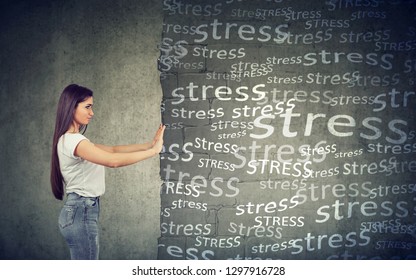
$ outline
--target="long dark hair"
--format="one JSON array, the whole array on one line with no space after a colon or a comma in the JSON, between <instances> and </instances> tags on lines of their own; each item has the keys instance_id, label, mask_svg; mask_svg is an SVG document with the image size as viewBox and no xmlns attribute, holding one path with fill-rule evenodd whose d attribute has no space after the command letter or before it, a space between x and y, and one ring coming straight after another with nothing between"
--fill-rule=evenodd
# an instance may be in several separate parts
<instances>
[{"instance_id":1,"label":"long dark hair","mask_svg":"<svg viewBox=\"0 0 416 280\"><path fill-rule=\"evenodd\" d=\"M61 172L57 150L57 145L60 137L67 132L73 122L75 111L79 103L84 101L88 98L93 96L93 92L89 89L75 84L71 84L64 88L63 92L62 92L58 103L56 115L55 129L53 137L50 180L53 193L56 199L62 200L64 192L63 184L63 177ZM85 132L87 126L81 126L79 130Z\"/></svg>"}]
</instances>

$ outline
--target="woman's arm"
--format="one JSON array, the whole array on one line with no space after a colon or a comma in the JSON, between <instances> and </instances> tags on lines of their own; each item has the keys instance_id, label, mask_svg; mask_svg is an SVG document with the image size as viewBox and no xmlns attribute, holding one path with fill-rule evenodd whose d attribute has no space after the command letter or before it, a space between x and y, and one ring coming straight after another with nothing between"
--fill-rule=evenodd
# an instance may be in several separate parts
<instances>
[{"instance_id":1,"label":"woman's arm","mask_svg":"<svg viewBox=\"0 0 416 280\"><path fill-rule=\"evenodd\" d=\"M163 136L165 127L161 126L156 134L154 140L154 144L149 149L137 151L127 152L115 152L114 153L115 149L111 151L105 150L109 147L102 149L103 145L96 145L89 141L85 140L80 141L75 149L74 153L75 155L93 163L113 168L125 166L133 164L138 162L152 157L160 153L162 149L163 143ZM121 147L129 147L125 151L129 149L135 148L135 145L129 145L125 146L118 146Z\"/></svg>"},{"instance_id":2,"label":"woman's arm","mask_svg":"<svg viewBox=\"0 0 416 280\"><path fill-rule=\"evenodd\" d=\"M108 167L115 168L133 164L138 162L152 157L158 154L157 150L153 148L143 151L139 151L127 153L121 153L109 152L100 148L94 144L87 140L82 140L77 146L74 152L75 155L93 163L101 165Z\"/></svg>"},{"instance_id":3,"label":"woman's arm","mask_svg":"<svg viewBox=\"0 0 416 280\"><path fill-rule=\"evenodd\" d=\"M128 153L147 150L153 147L153 146L156 142L158 137L160 137L160 135L162 128L164 131L164 126L160 125L156 133L152 142L149 142L141 144L122 145L112 146L108 146L100 144L96 144L94 145L101 149L111 153Z\"/></svg>"},{"instance_id":4,"label":"woman's arm","mask_svg":"<svg viewBox=\"0 0 416 280\"><path fill-rule=\"evenodd\" d=\"M94 145L101 149L111 153L127 153L139 151L144 151L149 149L152 147L152 143L150 142L147 143L139 144L124 145L112 146L108 146L100 144L96 144Z\"/></svg>"}]
</instances>

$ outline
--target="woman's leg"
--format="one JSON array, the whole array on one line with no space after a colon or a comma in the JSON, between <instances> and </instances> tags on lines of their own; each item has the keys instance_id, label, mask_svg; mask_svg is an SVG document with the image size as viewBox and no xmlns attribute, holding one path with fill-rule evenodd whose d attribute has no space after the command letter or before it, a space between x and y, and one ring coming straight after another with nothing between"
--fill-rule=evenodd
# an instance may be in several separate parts
<instances>
[{"instance_id":1,"label":"woman's leg","mask_svg":"<svg viewBox=\"0 0 416 280\"><path fill-rule=\"evenodd\" d=\"M66 202L61 211L59 218L59 228L67 243L70 249L71 259L78 260L98 259L99 255L99 229L98 222L100 209L98 198L90 198L82 197L76 194L69 194Z\"/></svg>"}]
</instances>

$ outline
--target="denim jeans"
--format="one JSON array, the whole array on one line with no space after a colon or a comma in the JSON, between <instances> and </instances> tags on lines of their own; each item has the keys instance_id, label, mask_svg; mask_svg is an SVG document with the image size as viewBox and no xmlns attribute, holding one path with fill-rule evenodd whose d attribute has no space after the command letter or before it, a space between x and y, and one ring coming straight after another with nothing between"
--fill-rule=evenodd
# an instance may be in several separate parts
<instances>
[{"instance_id":1,"label":"denim jeans","mask_svg":"<svg viewBox=\"0 0 416 280\"><path fill-rule=\"evenodd\" d=\"M98 259L99 253L99 227L98 222L100 209L99 198L95 198L83 197L74 193L69 193L64 205L60 213L58 222L60 230L68 245L70 251L71 259L83 260L90 259Z\"/></svg>"}]
</instances>

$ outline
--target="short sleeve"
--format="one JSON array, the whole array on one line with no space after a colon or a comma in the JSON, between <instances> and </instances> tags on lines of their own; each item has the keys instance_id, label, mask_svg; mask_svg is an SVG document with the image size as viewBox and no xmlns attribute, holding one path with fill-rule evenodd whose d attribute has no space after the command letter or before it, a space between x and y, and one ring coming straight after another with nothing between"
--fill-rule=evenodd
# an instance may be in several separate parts
<instances>
[{"instance_id":1,"label":"short sleeve","mask_svg":"<svg viewBox=\"0 0 416 280\"><path fill-rule=\"evenodd\" d=\"M89 141L84 135L76 133L77 134L65 134L62 139L62 150L63 154L71 158L77 159L78 157L75 156L74 153L77 146L82 140L87 140Z\"/></svg>"}]
</instances>

